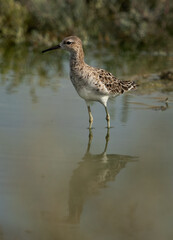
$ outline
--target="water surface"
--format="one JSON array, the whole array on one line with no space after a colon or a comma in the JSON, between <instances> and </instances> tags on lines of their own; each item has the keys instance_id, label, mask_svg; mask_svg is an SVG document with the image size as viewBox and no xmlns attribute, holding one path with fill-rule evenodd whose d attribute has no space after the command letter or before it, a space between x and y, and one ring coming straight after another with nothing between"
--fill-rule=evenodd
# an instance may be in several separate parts
<instances>
[{"instance_id":1,"label":"water surface","mask_svg":"<svg viewBox=\"0 0 173 240\"><path fill-rule=\"evenodd\" d=\"M94 119L93 130L89 133L87 109L84 101L78 97L69 80L68 71L68 55L63 52L41 55L39 50L34 52L25 48L7 49L1 49L0 58L0 197L0 240L21 240L26 239L39 240L99 239L119 240L130 239L168 239L173 239L172 223L173 219L173 191L172 187L173 177L172 173L173 165L173 130L172 126L173 112L172 106L173 92L162 92L162 89L157 89L151 93L147 91L142 94L140 90L117 98L109 102L109 109L111 117L111 130L107 132L104 108L98 102L92 106L92 110ZM105 68L120 76L124 76L152 72L156 72L171 66L171 57L124 53L119 51L107 51L103 49L101 53L92 51L87 53L87 63ZM168 98L168 103L163 100Z\"/></svg>"}]
</instances>

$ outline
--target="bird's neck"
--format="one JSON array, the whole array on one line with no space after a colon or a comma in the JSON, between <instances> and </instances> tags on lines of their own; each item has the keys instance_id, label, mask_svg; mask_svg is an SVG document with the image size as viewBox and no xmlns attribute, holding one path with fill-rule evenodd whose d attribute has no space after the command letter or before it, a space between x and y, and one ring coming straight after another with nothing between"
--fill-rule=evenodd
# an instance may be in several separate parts
<instances>
[{"instance_id":1,"label":"bird's neck","mask_svg":"<svg viewBox=\"0 0 173 240\"><path fill-rule=\"evenodd\" d=\"M84 54L82 46L73 52L71 52L70 59L70 66L71 70L75 70L76 68L80 68L85 65L84 58Z\"/></svg>"}]
</instances>

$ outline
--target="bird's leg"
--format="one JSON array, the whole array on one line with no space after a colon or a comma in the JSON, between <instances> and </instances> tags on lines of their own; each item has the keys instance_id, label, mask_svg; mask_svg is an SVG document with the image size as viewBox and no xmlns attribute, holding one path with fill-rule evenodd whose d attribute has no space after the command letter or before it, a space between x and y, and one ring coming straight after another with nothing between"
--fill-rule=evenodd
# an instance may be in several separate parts
<instances>
[{"instance_id":1,"label":"bird's leg","mask_svg":"<svg viewBox=\"0 0 173 240\"><path fill-rule=\"evenodd\" d=\"M92 127L93 121L93 117L91 113L91 109L89 105L86 107L88 108L89 120L89 129L93 128Z\"/></svg>"},{"instance_id":2,"label":"bird's leg","mask_svg":"<svg viewBox=\"0 0 173 240\"><path fill-rule=\"evenodd\" d=\"M88 142L87 151L87 153L89 153L91 145L91 144L93 137L92 130L93 129L89 128Z\"/></svg>"},{"instance_id":3,"label":"bird's leg","mask_svg":"<svg viewBox=\"0 0 173 240\"><path fill-rule=\"evenodd\" d=\"M109 135L110 128L107 128L107 133L105 137L106 142L105 145L104 154L107 150L108 142L109 142L110 134Z\"/></svg>"},{"instance_id":4,"label":"bird's leg","mask_svg":"<svg viewBox=\"0 0 173 240\"><path fill-rule=\"evenodd\" d=\"M106 115L107 125L108 130L110 127L110 115L109 115L107 107L105 106Z\"/></svg>"},{"instance_id":5,"label":"bird's leg","mask_svg":"<svg viewBox=\"0 0 173 240\"><path fill-rule=\"evenodd\" d=\"M89 129L88 142L87 149L85 154L83 158L84 159L89 159L90 154L90 150L93 137L92 130L90 127Z\"/></svg>"}]
</instances>

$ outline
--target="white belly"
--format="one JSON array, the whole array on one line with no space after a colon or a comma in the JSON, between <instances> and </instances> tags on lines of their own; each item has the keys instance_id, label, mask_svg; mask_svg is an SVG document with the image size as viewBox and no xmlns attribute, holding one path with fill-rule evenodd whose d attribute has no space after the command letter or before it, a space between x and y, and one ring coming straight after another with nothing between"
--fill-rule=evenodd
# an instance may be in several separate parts
<instances>
[{"instance_id":1,"label":"white belly","mask_svg":"<svg viewBox=\"0 0 173 240\"><path fill-rule=\"evenodd\" d=\"M78 90L78 95L79 93L80 97L84 98L86 100L94 101L98 101L100 99L100 95L97 94L96 91L94 91L90 89L86 88L81 88L83 89Z\"/></svg>"},{"instance_id":2,"label":"white belly","mask_svg":"<svg viewBox=\"0 0 173 240\"><path fill-rule=\"evenodd\" d=\"M88 102L91 101L97 101L105 105L106 104L109 97L108 94L107 90L102 86L102 89L98 91L98 89L95 84L92 77L88 78L78 77L78 78L73 75L71 75L71 80L76 90L80 97L84 99L84 100Z\"/></svg>"},{"instance_id":3,"label":"white belly","mask_svg":"<svg viewBox=\"0 0 173 240\"><path fill-rule=\"evenodd\" d=\"M109 98L109 96L103 95L98 94L97 92L90 89L84 88L83 88L79 90L78 93L81 98L86 99L84 100L88 102L93 101L97 101L101 103L106 106L108 98Z\"/></svg>"}]
</instances>

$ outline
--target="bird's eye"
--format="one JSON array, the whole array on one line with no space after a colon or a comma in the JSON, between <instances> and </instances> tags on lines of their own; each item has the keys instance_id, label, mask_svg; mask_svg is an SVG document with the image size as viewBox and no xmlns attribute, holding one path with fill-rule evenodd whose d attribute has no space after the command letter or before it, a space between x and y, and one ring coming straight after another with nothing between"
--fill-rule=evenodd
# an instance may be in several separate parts
<instances>
[{"instance_id":1,"label":"bird's eye","mask_svg":"<svg viewBox=\"0 0 173 240\"><path fill-rule=\"evenodd\" d=\"M67 41L66 44L70 45L72 42L71 41Z\"/></svg>"}]
</instances>

